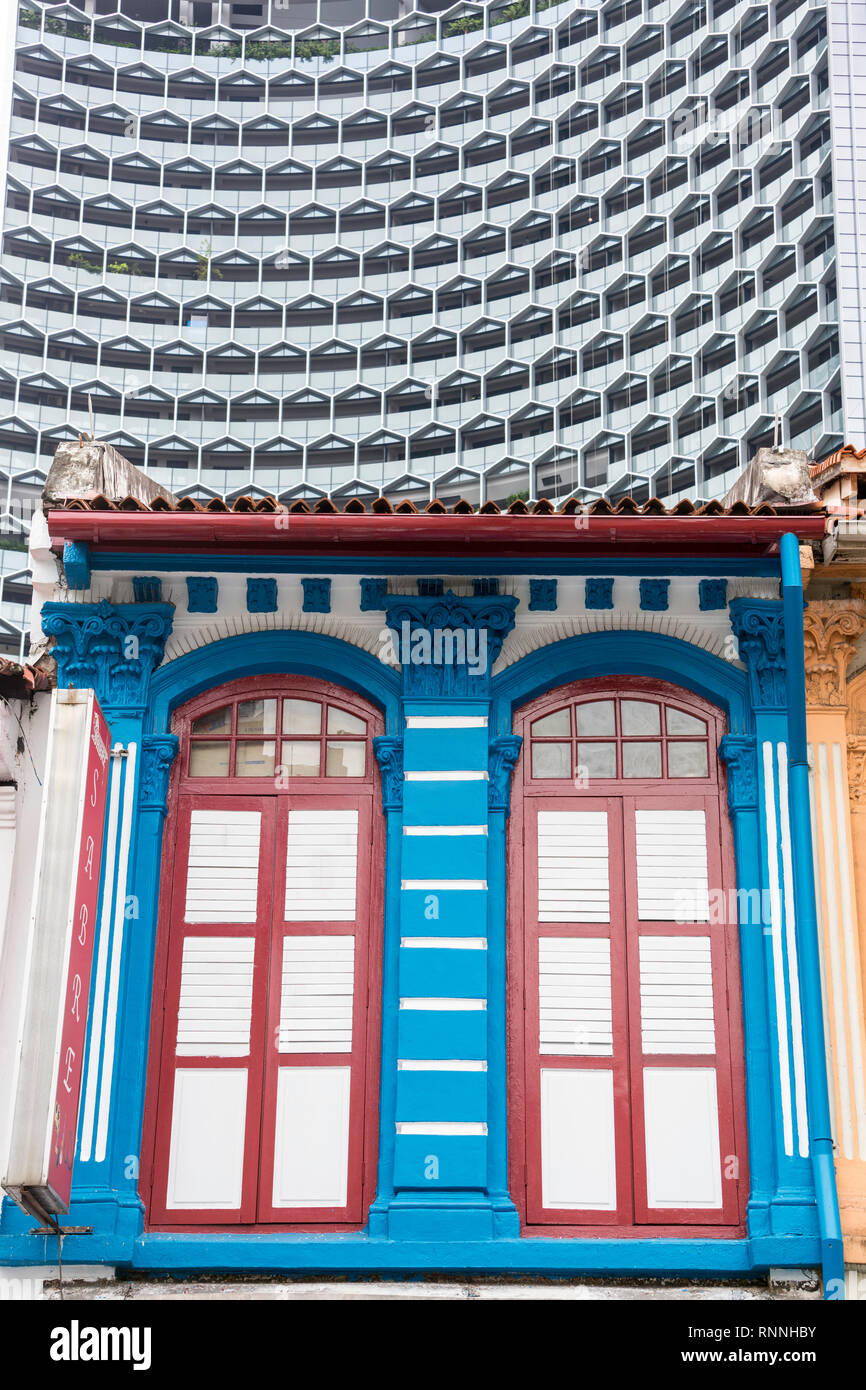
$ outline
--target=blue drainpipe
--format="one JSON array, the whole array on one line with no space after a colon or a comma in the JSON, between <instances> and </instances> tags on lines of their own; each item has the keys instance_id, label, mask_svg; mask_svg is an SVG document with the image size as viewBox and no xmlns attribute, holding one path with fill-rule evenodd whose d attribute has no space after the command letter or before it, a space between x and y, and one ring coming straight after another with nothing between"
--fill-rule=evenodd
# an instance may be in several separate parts
<instances>
[{"instance_id":1,"label":"blue drainpipe","mask_svg":"<svg viewBox=\"0 0 866 1390\"><path fill-rule=\"evenodd\" d=\"M804 605L798 540L795 534L785 533L780 542L789 740L789 799L793 860L797 955L799 967L805 1050L806 1083L811 1157L820 1227L824 1294L825 1299L844 1299L844 1265L843 1244L835 1176L827 1076L811 827L806 711L803 618Z\"/></svg>"}]
</instances>

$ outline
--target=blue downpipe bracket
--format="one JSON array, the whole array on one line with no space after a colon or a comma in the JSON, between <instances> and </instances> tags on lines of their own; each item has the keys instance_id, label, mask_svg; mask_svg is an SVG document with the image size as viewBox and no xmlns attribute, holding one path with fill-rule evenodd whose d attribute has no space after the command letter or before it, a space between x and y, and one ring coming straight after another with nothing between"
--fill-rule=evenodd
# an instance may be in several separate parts
<instances>
[{"instance_id":1,"label":"blue downpipe bracket","mask_svg":"<svg viewBox=\"0 0 866 1390\"><path fill-rule=\"evenodd\" d=\"M844 1299L844 1254L835 1172L826 1060L815 883L812 848L806 710L803 614L804 603L798 538L791 532L782 535L780 545L789 739L789 797L796 913L796 941L802 1000L808 1116L811 1135L810 1149L820 1229L824 1299Z\"/></svg>"}]
</instances>

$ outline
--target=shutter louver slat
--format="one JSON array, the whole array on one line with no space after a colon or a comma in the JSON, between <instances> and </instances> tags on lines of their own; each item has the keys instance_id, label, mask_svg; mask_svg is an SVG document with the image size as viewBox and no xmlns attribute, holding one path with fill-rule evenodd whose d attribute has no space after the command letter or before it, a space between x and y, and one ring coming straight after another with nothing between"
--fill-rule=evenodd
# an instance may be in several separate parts
<instances>
[{"instance_id":1,"label":"shutter louver slat","mask_svg":"<svg viewBox=\"0 0 866 1390\"><path fill-rule=\"evenodd\" d=\"M538 811L538 921L604 922L609 920L609 883L607 814L603 811Z\"/></svg>"},{"instance_id":2,"label":"shutter louver slat","mask_svg":"<svg viewBox=\"0 0 866 1390\"><path fill-rule=\"evenodd\" d=\"M206 810L194 809L191 816L184 920L190 924L223 923L255 923L257 915L258 881L261 814L257 811Z\"/></svg>"},{"instance_id":3,"label":"shutter louver slat","mask_svg":"<svg viewBox=\"0 0 866 1390\"><path fill-rule=\"evenodd\" d=\"M298 810L289 811L286 869L285 921L354 921L356 912L358 814L356 810Z\"/></svg>"},{"instance_id":4,"label":"shutter louver slat","mask_svg":"<svg viewBox=\"0 0 866 1390\"><path fill-rule=\"evenodd\" d=\"M611 1056L613 1050L611 994L610 942L605 938L561 938L541 937L539 941L539 1052L546 1055Z\"/></svg>"},{"instance_id":5,"label":"shutter louver slat","mask_svg":"<svg viewBox=\"0 0 866 1390\"><path fill-rule=\"evenodd\" d=\"M706 816L703 810L659 810L637 809L635 815L638 900L638 918L642 921L707 921L709 917Z\"/></svg>"},{"instance_id":6,"label":"shutter louver slat","mask_svg":"<svg viewBox=\"0 0 866 1390\"><path fill-rule=\"evenodd\" d=\"M308 936L285 937L283 945L280 1022L278 1050L282 1053L350 1053L352 1048L352 1024L354 997L354 938L350 936Z\"/></svg>"},{"instance_id":7,"label":"shutter louver slat","mask_svg":"<svg viewBox=\"0 0 866 1390\"><path fill-rule=\"evenodd\" d=\"M183 948L176 1048L176 1056L211 1056L236 1057L248 1055L250 1046L254 951L254 938L186 937Z\"/></svg>"},{"instance_id":8,"label":"shutter louver slat","mask_svg":"<svg viewBox=\"0 0 866 1390\"><path fill-rule=\"evenodd\" d=\"M644 1054L713 1054L716 1048L713 1003L713 987L710 938L706 937L643 936L640 940L640 977L642 1044Z\"/></svg>"}]
</instances>

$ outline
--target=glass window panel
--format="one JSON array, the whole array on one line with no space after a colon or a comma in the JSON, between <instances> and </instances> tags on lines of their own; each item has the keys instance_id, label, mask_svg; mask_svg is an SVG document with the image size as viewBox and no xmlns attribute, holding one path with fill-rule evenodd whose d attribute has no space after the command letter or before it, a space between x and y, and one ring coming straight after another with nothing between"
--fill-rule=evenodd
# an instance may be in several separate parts
<instances>
[{"instance_id":1,"label":"glass window panel","mask_svg":"<svg viewBox=\"0 0 866 1390\"><path fill-rule=\"evenodd\" d=\"M276 700L252 700L239 703L237 719L237 734L274 734L276 730Z\"/></svg>"},{"instance_id":2,"label":"glass window panel","mask_svg":"<svg viewBox=\"0 0 866 1390\"><path fill-rule=\"evenodd\" d=\"M635 742L622 744L623 777L644 778L656 778L661 776L661 743Z\"/></svg>"},{"instance_id":3,"label":"glass window panel","mask_svg":"<svg viewBox=\"0 0 866 1390\"><path fill-rule=\"evenodd\" d=\"M672 742L668 742L668 776L673 777L708 777L708 760L706 744L698 742Z\"/></svg>"},{"instance_id":4,"label":"glass window panel","mask_svg":"<svg viewBox=\"0 0 866 1390\"><path fill-rule=\"evenodd\" d=\"M536 743L532 745L532 777L565 778L571 777L571 747L570 743Z\"/></svg>"},{"instance_id":5,"label":"glass window panel","mask_svg":"<svg viewBox=\"0 0 866 1390\"><path fill-rule=\"evenodd\" d=\"M666 711L666 722L668 734L691 735L704 735L706 731L705 722L680 710L668 707Z\"/></svg>"},{"instance_id":6,"label":"glass window panel","mask_svg":"<svg viewBox=\"0 0 866 1390\"><path fill-rule=\"evenodd\" d=\"M285 699L283 710L283 732L290 734L318 734L321 729L321 706L316 702L297 699Z\"/></svg>"},{"instance_id":7,"label":"glass window panel","mask_svg":"<svg viewBox=\"0 0 866 1390\"><path fill-rule=\"evenodd\" d=\"M616 778L616 743L592 743L579 743L577 753L577 776Z\"/></svg>"},{"instance_id":8,"label":"glass window panel","mask_svg":"<svg viewBox=\"0 0 866 1390\"><path fill-rule=\"evenodd\" d=\"M274 755L275 743L258 740L237 742L235 760L235 775L239 777L273 777L275 759Z\"/></svg>"},{"instance_id":9,"label":"glass window panel","mask_svg":"<svg viewBox=\"0 0 866 1390\"><path fill-rule=\"evenodd\" d=\"M281 760L282 766L289 775L308 776L318 776L320 769L320 745L318 741L294 741L284 740L282 745Z\"/></svg>"},{"instance_id":10,"label":"glass window panel","mask_svg":"<svg viewBox=\"0 0 866 1390\"><path fill-rule=\"evenodd\" d=\"M193 721L191 728L193 734L231 735L231 704L200 716Z\"/></svg>"},{"instance_id":11,"label":"glass window panel","mask_svg":"<svg viewBox=\"0 0 866 1390\"><path fill-rule=\"evenodd\" d=\"M536 737L570 736L570 717L568 708L554 712L532 723L531 734Z\"/></svg>"},{"instance_id":12,"label":"glass window panel","mask_svg":"<svg viewBox=\"0 0 866 1390\"><path fill-rule=\"evenodd\" d=\"M644 701L622 700L621 708L622 733L627 736L660 733L660 714L658 705Z\"/></svg>"},{"instance_id":13,"label":"glass window panel","mask_svg":"<svg viewBox=\"0 0 866 1390\"><path fill-rule=\"evenodd\" d=\"M606 736L611 736L615 734L615 717L613 701L595 701L581 704L576 707L578 735L583 737Z\"/></svg>"},{"instance_id":14,"label":"glass window panel","mask_svg":"<svg viewBox=\"0 0 866 1390\"><path fill-rule=\"evenodd\" d=\"M229 775L229 763L230 743L198 741L191 744L190 753L190 777L223 777Z\"/></svg>"},{"instance_id":15,"label":"glass window panel","mask_svg":"<svg viewBox=\"0 0 866 1390\"><path fill-rule=\"evenodd\" d=\"M366 733L366 724L364 720L336 707L328 707L327 732L331 734L358 734L362 735Z\"/></svg>"},{"instance_id":16,"label":"glass window panel","mask_svg":"<svg viewBox=\"0 0 866 1390\"><path fill-rule=\"evenodd\" d=\"M326 751L326 776L362 777L365 773L365 761L366 745L362 742L344 742L328 741Z\"/></svg>"}]
</instances>

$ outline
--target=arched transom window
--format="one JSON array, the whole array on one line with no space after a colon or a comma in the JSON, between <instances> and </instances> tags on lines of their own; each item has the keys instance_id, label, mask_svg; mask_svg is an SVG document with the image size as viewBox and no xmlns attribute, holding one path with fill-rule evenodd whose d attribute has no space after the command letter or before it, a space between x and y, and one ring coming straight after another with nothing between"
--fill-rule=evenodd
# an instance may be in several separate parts
<instances>
[{"instance_id":1,"label":"arched transom window","mask_svg":"<svg viewBox=\"0 0 866 1390\"><path fill-rule=\"evenodd\" d=\"M710 771L707 722L697 716L659 698L609 695L572 701L530 723L531 779L568 779L578 776L605 779L707 778Z\"/></svg>"}]
</instances>

